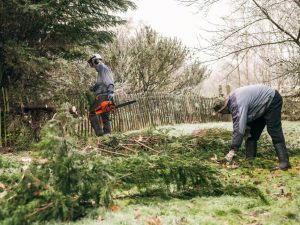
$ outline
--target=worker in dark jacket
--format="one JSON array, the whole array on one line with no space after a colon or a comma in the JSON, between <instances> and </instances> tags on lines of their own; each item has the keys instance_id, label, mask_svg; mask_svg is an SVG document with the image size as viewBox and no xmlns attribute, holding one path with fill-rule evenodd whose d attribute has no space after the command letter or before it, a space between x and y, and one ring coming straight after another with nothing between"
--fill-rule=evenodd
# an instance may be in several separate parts
<instances>
[{"instance_id":1,"label":"worker in dark jacket","mask_svg":"<svg viewBox=\"0 0 300 225\"><path fill-rule=\"evenodd\" d=\"M224 114L231 114L233 121L233 135L231 149L225 158L230 162L241 145L246 131L246 127L250 127L249 136L245 142L246 152L246 158L252 158L256 157L257 149L257 142L265 126L266 126L268 132L271 137L280 163L279 168L284 170L290 168L289 158L285 143L281 122L282 97L277 91L270 87L263 85L252 85L238 88L231 93L227 99L217 99L214 105L214 110L219 113Z\"/></svg>"},{"instance_id":2,"label":"worker in dark jacket","mask_svg":"<svg viewBox=\"0 0 300 225\"><path fill-rule=\"evenodd\" d=\"M94 110L104 101L110 100L114 101L114 84L113 75L111 69L106 65L102 61L102 57L98 54L94 54L88 61L90 66L96 69L97 72L96 83L89 89L94 92L95 98L93 103L91 104L89 109L91 125L95 132L96 136L100 136L111 133L110 113L108 112L100 114L101 118L100 119Z\"/></svg>"}]
</instances>

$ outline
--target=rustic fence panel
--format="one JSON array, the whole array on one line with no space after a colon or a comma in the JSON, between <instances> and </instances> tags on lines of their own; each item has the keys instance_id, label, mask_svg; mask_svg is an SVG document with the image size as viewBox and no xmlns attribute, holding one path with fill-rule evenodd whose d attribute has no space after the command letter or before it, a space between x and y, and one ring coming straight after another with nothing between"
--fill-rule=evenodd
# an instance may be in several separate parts
<instances>
[{"instance_id":1,"label":"rustic fence panel","mask_svg":"<svg viewBox=\"0 0 300 225\"><path fill-rule=\"evenodd\" d=\"M288 120L297 121L295 120L300 120L300 96L284 96L283 103L283 105L282 118Z\"/></svg>"},{"instance_id":2,"label":"rustic fence panel","mask_svg":"<svg viewBox=\"0 0 300 225\"><path fill-rule=\"evenodd\" d=\"M207 98L195 95L188 95L182 96L167 94L143 94L121 95L122 94L116 95L116 104L135 99L138 102L118 109L111 115L113 132L121 132L165 125L184 123L198 123L216 121L223 121L228 119L214 114L212 110L213 98ZM68 99L71 104L76 106L78 112L82 119L76 129L79 136L90 136L94 134L88 119L88 104L84 96L78 95L72 95L77 97ZM5 88L1 88L0 109L0 147L5 147L9 145L9 135L7 131L9 109L9 97ZM283 119L292 120L300 120L300 97L286 96L284 98Z\"/></svg>"},{"instance_id":3,"label":"rustic fence panel","mask_svg":"<svg viewBox=\"0 0 300 225\"><path fill-rule=\"evenodd\" d=\"M122 132L130 130L136 130L148 127L154 127L164 125L184 123L197 123L215 121L219 121L221 120L220 116L212 114L212 106L213 98L206 98L194 95L181 96L160 94L134 94L130 95L116 95L116 104L131 100L136 100L136 103L117 109L111 116L113 132ZM82 122L78 125L77 130L79 135L90 136L93 132L90 126L87 115L88 107L86 101L69 101L79 109L78 111L82 118Z\"/></svg>"},{"instance_id":4,"label":"rustic fence panel","mask_svg":"<svg viewBox=\"0 0 300 225\"><path fill-rule=\"evenodd\" d=\"M187 123L197 123L219 121L228 121L228 117L222 117L213 113L212 106L214 98L207 98L195 95L188 95L182 96L159 94L134 94L130 95L116 95L116 102L119 103L126 101L135 99L138 102L118 109L111 115L113 132L122 132L130 130L136 130L151 127L174 124ZM300 120L300 98L292 97L285 97L284 100L283 119L292 120ZM93 134L93 130L91 128L87 117L85 117L83 122L86 126L79 128L81 134L87 135L89 136ZM84 110L80 110L87 116L87 108Z\"/></svg>"}]
</instances>

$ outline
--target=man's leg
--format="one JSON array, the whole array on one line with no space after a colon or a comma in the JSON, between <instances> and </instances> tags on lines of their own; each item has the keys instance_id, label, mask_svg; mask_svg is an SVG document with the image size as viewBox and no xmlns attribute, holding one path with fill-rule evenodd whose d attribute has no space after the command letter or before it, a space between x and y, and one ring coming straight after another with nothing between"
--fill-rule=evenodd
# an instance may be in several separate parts
<instances>
[{"instance_id":1,"label":"man's leg","mask_svg":"<svg viewBox=\"0 0 300 225\"><path fill-rule=\"evenodd\" d=\"M99 100L95 100L91 106L90 105L89 112L89 117L91 125L95 132L96 136L103 136L103 130L101 122L99 116L96 114L95 109L99 106L101 101Z\"/></svg>"},{"instance_id":2,"label":"man's leg","mask_svg":"<svg viewBox=\"0 0 300 225\"><path fill-rule=\"evenodd\" d=\"M258 118L249 124L250 128L250 135L245 142L246 156L246 158L251 159L255 157L256 157L257 151L257 143L266 124L266 122L264 118Z\"/></svg>"},{"instance_id":3,"label":"man's leg","mask_svg":"<svg viewBox=\"0 0 300 225\"><path fill-rule=\"evenodd\" d=\"M283 133L281 121L281 120L282 98L280 94L276 91L275 95L264 117L266 119L267 129L268 132L272 139L273 144L275 148L279 161L279 168L284 170L290 168L291 166L289 162L289 158L285 143L285 139Z\"/></svg>"},{"instance_id":4,"label":"man's leg","mask_svg":"<svg viewBox=\"0 0 300 225\"><path fill-rule=\"evenodd\" d=\"M107 134L111 133L111 128L110 113L109 112L103 113L98 116L101 118L103 125L103 134ZM104 96L99 96L99 100L100 102L99 104L103 102L103 101L107 101L109 100L107 95L102 95Z\"/></svg>"},{"instance_id":5,"label":"man's leg","mask_svg":"<svg viewBox=\"0 0 300 225\"><path fill-rule=\"evenodd\" d=\"M108 134L111 133L111 126L110 117L110 113L109 112L101 114L103 124L103 128L104 134Z\"/></svg>"}]
</instances>

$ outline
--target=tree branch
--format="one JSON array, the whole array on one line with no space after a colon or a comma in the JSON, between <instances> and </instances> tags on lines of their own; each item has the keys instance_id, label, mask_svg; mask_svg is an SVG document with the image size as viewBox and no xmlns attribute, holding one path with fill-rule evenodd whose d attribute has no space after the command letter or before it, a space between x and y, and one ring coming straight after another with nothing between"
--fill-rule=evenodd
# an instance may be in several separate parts
<instances>
[{"instance_id":1,"label":"tree branch","mask_svg":"<svg viewBox=\"0 0 300 225\"><path fill-rule=\"evenodd\" d=\"M292 0L298 5L296 6L300 7L300 0Z\"/></svg>"},{"instance_id":2,"label":"tree branch","mask_svg":"<svg viewBox=\"0 0 300 225\"><path fill-rule=\"evenodd\" d=\"M254 24L260 21L264 20L264 18L261 18L257 19L249 23L244 25L244 26L237 28L239 29L234 30L220 41L219 43L221 43L225 41L231 37L235 34L242 30L243 30L248 27L249 27Z\"/></svg>"},{"instance_id":3,"label":"tree branch","mask_svg":"<svg viewBox=\"0 0 300 225\"><path fill-rule=\"evenodd\" d=\"M300 38L300 29L299 29L297 37L297 41L299 42Z\"/></svg>"},{"instance_id":4,"label":"tree branch","mask_svg":"<svg viewBox=\"0 0 300 225\"><path fill-rule=\"evenodd\" d=\"M260 5L255 1L257 0L252 0L255 4L266 17L267 19L281 31L287 35L300 47L300 44L299 39L298 39L291 34L291 33L287 31L277 23L273 20L269 14L266 9L265 9Z\"/></svg>"},{"instance_id":5,"label":"tree branch","mask_svg":"<svg viewBox=\"0 0 300 225\"><path fill-rule=\"evenodd\" d=\"M226 74L222 80L223 81L229 77L242 63L244 60L250 49L247 49L245 54L243 55L241 60L231 71Z\"/></svg>"},{"instance_id":6,"label":"tree branch","mask_svg":"<svg viewBox=\"0 0 300 225\"><path fill-rule=\"evenodd\" d=\"M292 40L287 39L287 40L272 42L265 43L254 45L248 46L244 48L239 49L228 53L222 56L218 57L214 59L203 61L199 62L202 63L213 62L227 57L234 54L247 50L252 48L256 48L264 46L280 44L288 42L295 42ZM200 48L199 51L201 50Z\"/></svg>"}]
</instances>

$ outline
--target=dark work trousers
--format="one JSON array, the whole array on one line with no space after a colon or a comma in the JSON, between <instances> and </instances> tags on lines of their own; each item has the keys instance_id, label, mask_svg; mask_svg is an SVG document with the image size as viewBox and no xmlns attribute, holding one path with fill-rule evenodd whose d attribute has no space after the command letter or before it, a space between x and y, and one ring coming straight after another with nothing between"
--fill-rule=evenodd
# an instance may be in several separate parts
<instances>
[{"instance_id":1,"label":"dark work trousers","mask_svg":"<svg viewBox=\"0 0 300 225\"><path fill-rule=\"evenodd\" d=\"M282 96L278 93L277 89L270 105L264 114L264 115L248 124L247 124L250 128L250 134L251 136L247 139L257 141L260 137L263 130L265 126L267 126L267 130L272 139L273 144L284 143L285 143L285 141L282 128L281 119L281 111L283 102L282 100Z\"/></svg>"},{"instance_id":2,"label":"dark work trousers","mask_svg":"<svg viewBox=\"0 0 300 225\"><path fill-rule=\"evenodd\" d=\"M95 109L104 101L106 101L108 100L108 96L106 95L100 95L96 97L94 102L90 105L89 109L90 121L91 125L95 132L96 136L101 136L105 134L111 133L110 113L108 112L96 115Z\"/></svg>"}]
</instances>

